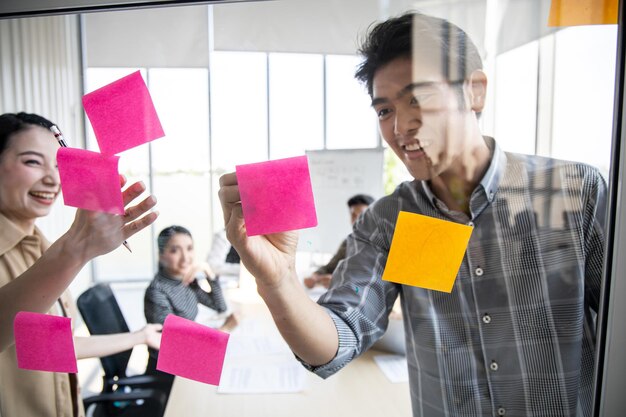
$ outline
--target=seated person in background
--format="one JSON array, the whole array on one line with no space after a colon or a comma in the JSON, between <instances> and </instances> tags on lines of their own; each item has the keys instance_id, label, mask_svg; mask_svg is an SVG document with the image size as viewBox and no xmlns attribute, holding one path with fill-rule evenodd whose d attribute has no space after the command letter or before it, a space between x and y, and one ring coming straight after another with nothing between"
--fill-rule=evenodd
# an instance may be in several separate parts
<instances>
[{"instance_id":1,"label":"seated person in background","mask_svg":"<svg viewBox=\"0 0 626 417\"><path fill-rule=\"evenodd\" d=\"M122 216L79 209L69 230L51 245L35 224L37 219L48 215L60 191L61 184L57 167L56 155L59 145L50 129L53 123L37 114L17 113L0 114L0 270L0 414L4 417L39 416L84 416L76 374L25 370L18 368L14 342L13 319L20 310L77 318L75 306L66 288L85 265L93 258L118 248L123 241L155 221L159 213L144 214L154 207L156 200L150 196L137 205L126 209L126 215ZM127 350L139 344L147 344L153 348L159 348L161 325L149 325L136 332L73 338L77 359L106 356ZM142 183L135 183L122 192L125 206L141 194L145 188Z\"/></svg>"},{"instance_id":2,"label":"seated person in background","mask_svg":"<svg viewBox=\"0 0 626 417\"><path fill-rule=\"evenodd\" d=\"M339 262L345 258L346 254L346 241L345 238L335 254L327 264L319 268L310 276L304 279L304 285L308 288L312 288L317 285L321 285L327 288L329 287L332 275ZM368 195L362 194L357 194L350 198L347 202L349 209L352 226L359 216L370 204L374 202L374 198Z\"/></svg>"},{"instance_id":3,"label":"seated person in background","mask_svg":"<svg viewBox=\"0 0 626 417\"><path fill-rule=\"evenodd\" d=\"M147 322L163 324L167 315L172 314L191 320L195 320L199 312L198 303L223 314L228 308L218 279L206 263L195 264L193 239L189 230L181 226L174 225L163 229L158 236L157 243L159 254L158 272L146 290L144 301L144 311ZM151 374L160 373L156 369L158 353L155 349L149 349L149 358L146 373ZM229 331L237 325L237 317L231 314L219 330Z\"/></svg>"},{"instance_id":4,"label":"seated person in background","mask_svg":"<svg viewBox=\"0 0 626 417\"><path fill-rule=\"evenodd\" d=\"M225 229L222 229L214 234L210 250L207 259L209 266L216 275L221 277L221 282L224 283L224 278L231 278L237 282L240 274L240 259L238 254L232 245L228 241L226 237Z\"/></svg>"}]
</instances>

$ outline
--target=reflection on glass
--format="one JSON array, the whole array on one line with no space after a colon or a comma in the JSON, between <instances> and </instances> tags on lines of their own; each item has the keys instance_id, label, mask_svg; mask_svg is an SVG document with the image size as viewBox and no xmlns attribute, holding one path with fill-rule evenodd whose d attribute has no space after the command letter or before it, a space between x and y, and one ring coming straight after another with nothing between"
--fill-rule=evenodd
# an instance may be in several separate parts
<instances>
[{"instance_id":1,"label":"reflection on glass","mask_svg":"<svg viewBox=\"0 0 626 417\"><path fill-rule=\"evenodd\" d=\"M495 89L495 102L491 107L495 115L494 134L501 146L508 151L529 154L534 154L536 149L537 107L538 51L539 41L533 41L499 55L496 59L496 67L495 80L492 84Z\"/></svg>"},{"instance_id":2,"label":"reflection on glass","mask_svg":"<svg viewBox=\"0 0 626 417\"><path fill-rule=\"evenodd\" d=\"M158 196L160 215L154 226L155 232L173 224L181 225L202 235L207 234L211 231L209 212L211 191L210 184L208 103L208 69L169 68L149 69L149 83L151 94L160 117L166 136L153 142L151 157L153 193ZM195 243L196 252L201 259L209 250L209 239L198 239Z\"/></svg>"},{"instance_id":3,"label":"reflection on glass","mask_svg":"<svg viewBox=\"0 0 626 417\"><path fill-rule=\"evenodd\" d=\"M159 113L161 123L166 134L165 138L152 142L152 167L156 175L163 175L181 171L197 173L208 172L209 162L208 83L208 69L168 68L157 69L152 67L149 71L149 83L151 96Z\"/></svg>"},{"instance_id":4,"label":"reflection on glass","mask_svg":"<svg viewBox=\"0 0 626 417\"><path fill-rule=\"evenodd\" d=\"M269 109L270 137L270 159L275 159L303 155L306 149L319 149L323 148L324 112L323 56L314 54L275 54L269 54L269 89L270 105Z\"/></svg>"},{"instance_id":5,"label":"reflection on glass","mask_svg":"<svg viewBox=\"0 0 626 417\"><path fill-rule=\"evenodd\" d=\"M554 134L552 152L555 157L586 162L600 168L604 174L608 174L612 133L614 87L615 77L615 55L617 35L617 25L597 25L568 28L556 33L554 112Z\"/></svg>"},{"instance_id":6,"label":"reflection on glass","mask_svg":"<svg viewBox=\"0 0 626 417\"><path fill-rule=\"evenodd\" d=\"M216 52L212 55L213 62L211 66L211 137L213 169L218 175L233 170L235 165L266 160L268 155L267 124L267 73L266 54L258 53Z\"/></svg>"},{"instance_id":7,"label":"reflection on glass","mask_svg":"<svg viewBox=\"0 0 626 417\"><path fill-rule=\"evenodd\" d=\"M327 94L326 98L327 118L327 149L374 148L377 144L377 130L374 116L371 111L370 100L364 87L354 79L354 75L359 59L355 56L327 55L326 60L326 88Z\"/></svg>"}]
</instances>

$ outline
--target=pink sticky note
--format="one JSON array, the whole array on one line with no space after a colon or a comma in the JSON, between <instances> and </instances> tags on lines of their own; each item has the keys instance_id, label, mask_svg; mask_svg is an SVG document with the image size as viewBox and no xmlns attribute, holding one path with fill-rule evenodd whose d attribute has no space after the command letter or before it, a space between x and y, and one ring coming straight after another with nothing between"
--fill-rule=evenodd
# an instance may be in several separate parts
<instances>
[{"instance_id":1,"label":"pink sticky note","mask_svg":"<svg viewBox=\"0 0 626 417\"><path fill-rule=\"evenodd\" d=\"M236 166L236 171L247 235L250 236L275 233L317 226L317 220L309 170L307 156L301 156L264 162Z\"/></svg>"},{"instance_id":2,"label":"pink sticky note","mask_svg":"<svg viewBox=\"0 0 626 417\"><path fill-rule=\"evenodd\" d=\"M57 160L62 188L63 197L65 205L95 211L100 211L124 215L124 208L118 169L119 156L105 156L99 153L73 148L59 148L57 155Z\"/></svg>"},{"instance_id":3,"label":"pink sticky note","mask_svg":"<svg viewBox=\"0 0 626 417\"><path fill-rule=\"evenodd\" d=\"M14 330L16 351L18 367L22 369L56 372L77 373L77 367L70 318L49 315L29 312L18 312L14 321Z\"/></svg>"},{"instance_id":4,"label":"pink sticky note","mask_svg":"<svg viewBox=\"0 0 626 417\"><path fill-rule=\"evenodd\" d=\"M163 130L147 87L139 71L135 72L101 88L87 94L83 98L83 106L93 128L101 152L106 155L113 155L164 136Z\"/></svg>"},{"instance_id":5,"label":"pink sticky note","mask_svg":"<svg viewBox=\"0 0 626 417\"><path fill-rule=\"evenodd\" d=\"M208 384L219 385L229 334L194 322L171 314L165 318L157 364L158 370Z\"/></svg>"}]
</instances>

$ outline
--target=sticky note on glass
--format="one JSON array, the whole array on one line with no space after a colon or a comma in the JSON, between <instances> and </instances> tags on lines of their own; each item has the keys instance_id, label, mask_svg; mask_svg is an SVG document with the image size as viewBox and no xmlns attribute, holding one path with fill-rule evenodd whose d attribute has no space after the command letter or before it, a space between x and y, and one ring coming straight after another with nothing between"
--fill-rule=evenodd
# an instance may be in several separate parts
<instances>
[{"instance_id":1,"label":"sticky note on glass","mask_svg":"<svg viewBox=\"0 0 626 417\"><path fill-rule=\"evenodd\" d=\"M18 367L22 369L54 372L77 373L77 366L70 320L69 318L29 312L18 312L14 321L15 344Z\"/></svg>"},{"instance_id":2,"label":"sticky note on glass","mask_svg":"<svg viewBox=\"0 0 626 417\"><path fill-rule=\"evenodd\" d=\"M398 217L385 269L382 278L386 281L446 292L451 292L468 244L473 228L468 226L413 213L401 211Z\"/></svg>"},{"instance_id":3,"label":"sticky note on glass","mask_svg":"<svg viewBox=\"0 0 626 417\"><path fill-rule=\"evenodd\" d=\"M120 184L118 169L119 156L106 156L99 153L68 147L57 150L57 161L61 182L63 197L65 205L89 210L124 215L124 207Z\"/></svg>"},{"instance_id":4,"label":"sticky note on glass","mask_svg":"<svg viewBox=\"0 0 626 417\"><path fill-rule=\"evenodd\" d=\"M606 24L617 24L618 16L618 0L552 0L550 10L548 22L548 26L570 26L583 25Z\"/></svg>"},{"instance_id":5,"label":"sticky note on glass","mask_svg":"<svg viewBox=\"0 0 626 417\"><path fill-rule=\"evenodd\" d=\"M163 130L147 87L139 71L135 72L101 88L87 94L83 98L83 106L93 128L101 153L108 155L113 155L164 136Z\"/></svg>"},{"instance_id":6,"label":"sticky note on glass","mask_svg":"<svg viewBox=\"0 0 626 417\"><path fill-rule=\"evenodd\" d=\"M317 220L307 157L302 156L257 163L236 166L236 171L247 235L251 236L268 234L313 227L317 225Z\"/></svg>"},{"instance_id":7,"label":"sticky note on glass","mask_svg":"<svg viewBox=\"0 0 626 417\"><path fill-rule=\"evenodd\" d=\"M157 364L158 370L208 384L219 385L227 345L229 338L229 334L194 322L171 314L166 317L163 328L160 349Z\"/></svg>"}]
</instances>

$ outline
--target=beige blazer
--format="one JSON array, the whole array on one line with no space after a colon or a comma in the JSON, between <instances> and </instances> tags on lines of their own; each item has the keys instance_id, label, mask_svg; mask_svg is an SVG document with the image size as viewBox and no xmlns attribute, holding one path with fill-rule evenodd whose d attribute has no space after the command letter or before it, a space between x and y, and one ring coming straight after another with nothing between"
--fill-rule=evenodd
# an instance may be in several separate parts
<instances>
[{"instance_id":1,"label":"beige blazer","mask_svg":"<svg viewBox=\"0 0 626 417\"><path fill-rule=\"evenodd\" d=\"M4 417L85 417L76 375L72 374L22 370L17 367L15 347L13 344L0 354L0 415ZM42 254L50 244L36 227L33 235L27 235L0 213L0 229L2 233L0 237L0 286L5 285L28 269ZM76 318L75 306L68 292L66 292L48 314L65 315Z\"/></svg>"}]
</instances>

